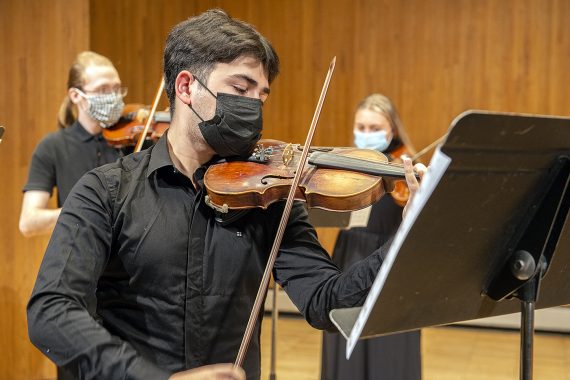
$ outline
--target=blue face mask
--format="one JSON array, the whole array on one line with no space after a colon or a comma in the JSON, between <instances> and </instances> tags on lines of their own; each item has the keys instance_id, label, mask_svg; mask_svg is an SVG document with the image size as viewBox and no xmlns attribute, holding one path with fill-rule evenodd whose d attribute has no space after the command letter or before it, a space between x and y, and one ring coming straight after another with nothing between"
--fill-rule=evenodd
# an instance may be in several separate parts
<instances>
[{"instance_id":1,"label":"blue face mask","mask_svg":"<svg viewBox=\"0 0 570 380\"><path fill-rule=\"evenodd\" d=\"M387 149L390 144L391 140L389 141L387 138L387 132L383 130L379 131L371 132L361 132L354 129L354 143L357 148L364 149L373 149L378 151L383 152Z\"/></svg>"}]
</instances>

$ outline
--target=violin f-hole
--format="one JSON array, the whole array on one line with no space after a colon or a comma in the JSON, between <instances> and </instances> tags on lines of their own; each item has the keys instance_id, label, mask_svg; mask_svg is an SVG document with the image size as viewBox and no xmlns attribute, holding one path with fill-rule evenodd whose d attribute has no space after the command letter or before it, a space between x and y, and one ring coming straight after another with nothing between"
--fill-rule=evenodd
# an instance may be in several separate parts
<instances>
[{"instance_id":1,"label":"violin f-hole","mask_svg":"<svg viewBox=\"0 0 570 380\"><path fill-rule=\"evenodd\" d=\"M263 185L267 185L268 183L267 179L280 179L289 180L295 178L293 177L289 177L277 175L267 175L261 178L261 182Z\"/></svg>"}]
</instances>

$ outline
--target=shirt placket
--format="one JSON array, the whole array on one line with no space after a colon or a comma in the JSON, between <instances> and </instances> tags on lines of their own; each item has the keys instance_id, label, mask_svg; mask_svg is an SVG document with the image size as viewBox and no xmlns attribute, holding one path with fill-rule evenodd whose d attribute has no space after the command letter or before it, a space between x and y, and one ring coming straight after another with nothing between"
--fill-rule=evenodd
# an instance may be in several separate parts
<instances>
[{"instance_id":1,"label":"shirt placket","mask_svg":"<svg viewBox=\"0 0 570 380\"><path fill-rule=\"evenodd\" d=\"M201 200L203 196L202 191L198 191L195 198L189 222L189 241L187 255L187 269L185 309L185 362L186 368L192 368L204 364L206 352L205 341L201 332L204 321L204 300L203 287L204 277L203 273L204 241L207 225L207 220L200 211Z\"/></svg>"}]
</instances>

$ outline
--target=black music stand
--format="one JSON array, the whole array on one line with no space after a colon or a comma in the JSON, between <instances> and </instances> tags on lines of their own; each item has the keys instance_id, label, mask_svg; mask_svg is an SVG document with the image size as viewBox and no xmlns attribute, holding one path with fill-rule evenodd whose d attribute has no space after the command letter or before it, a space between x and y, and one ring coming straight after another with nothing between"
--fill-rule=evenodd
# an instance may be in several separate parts
<instances>
[{"instance_id":1,"label":"black music stand","mask_svg":"<svg viewBox=\"0 0 570 380\"><path fill-rule=\"evenodd\" d=\"M431 178L425 178L421 191L411 205L410 215L403 221L363 307L333 310L330 317L347 339L347 356L351 353L357 339L522 311L521 340L521 379L532 379L532 350L534 326L534 309L570 304L570 227L567 220L570 203L570 118L470 111L458 116L452 124L446 141L434 158Z\"/></svg>"}]
</instances>

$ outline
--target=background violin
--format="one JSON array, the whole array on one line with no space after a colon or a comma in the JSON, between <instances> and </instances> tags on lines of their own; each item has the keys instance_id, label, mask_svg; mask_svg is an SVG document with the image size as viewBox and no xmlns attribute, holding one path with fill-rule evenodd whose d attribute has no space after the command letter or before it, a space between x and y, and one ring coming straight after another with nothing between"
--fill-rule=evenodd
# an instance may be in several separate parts
<instances>
[{"instance_id":1,"label":"background violin","mask_svg":"<svg viewBox=\"0 0 570 380\"><path fill-rule=\"evenodd\" d=\"M404 144L390 153L394 163L402 163L401 156L406 155L411 158L412 162L415 164L417 159L421 157L426 153L442 142L446 138L447 134L444 134L418 152L412 155L405 144ZM390 193L395 203L402 207L405 206L409 198L410 193L405 180L396 180L394 183L394 190Z\"/></svg>"},{"instance_id":2,"label":"background violin","mask_svg":"<svg viewBox=\"0 0 570 380\"><path fill-rule=\"evenodd\" d=\"M336 211L349 211L364 208L378 201L383 194L393 191L396 178L405 178L403 166L389 163L386 156L375 150L352 148L311 148L312 152L305 167L294 198L307 202L307 206ZM302 147L273 140L262 140L248 161L231 161L210 166L205 175L204 182L208 195L206 200L209 205L221 212L226 212L230 209L242 209L256 207L267 208L271 203L286 198L295 172Z\"/></svg>"},{"instance_id":3,"label":"background violin","mask_svg":"<svg viewBox=\"0 0 570 380\"><path fill-rule=\"evenodd\" d=\"M136 145L142 134L150 115L149 106L138 104L127 104L124 109L123 114L117 123L113 127L102 129L103 136L109 144L118 148ZM171 120L170 112L162 111L164 112L155 112L151 122L150 127L144 139L156 142L168 128Z\"/></svg>"},{"instance_id":4,"label":"background violin","mask_svg":"<svg viewBox=\"0 0 570 380\"><path fill-rule=\"evenodd\" d=\"M405 180L398 180L394 182L394 190L390 193L395 203L401 207L404 207L409 199L410 193ZM393 159L393 163L401 163L402 161L400 157L404 155L410 156L408 150L403 143L401 146L390 153Z\"/></svg>"}]
</instances>

